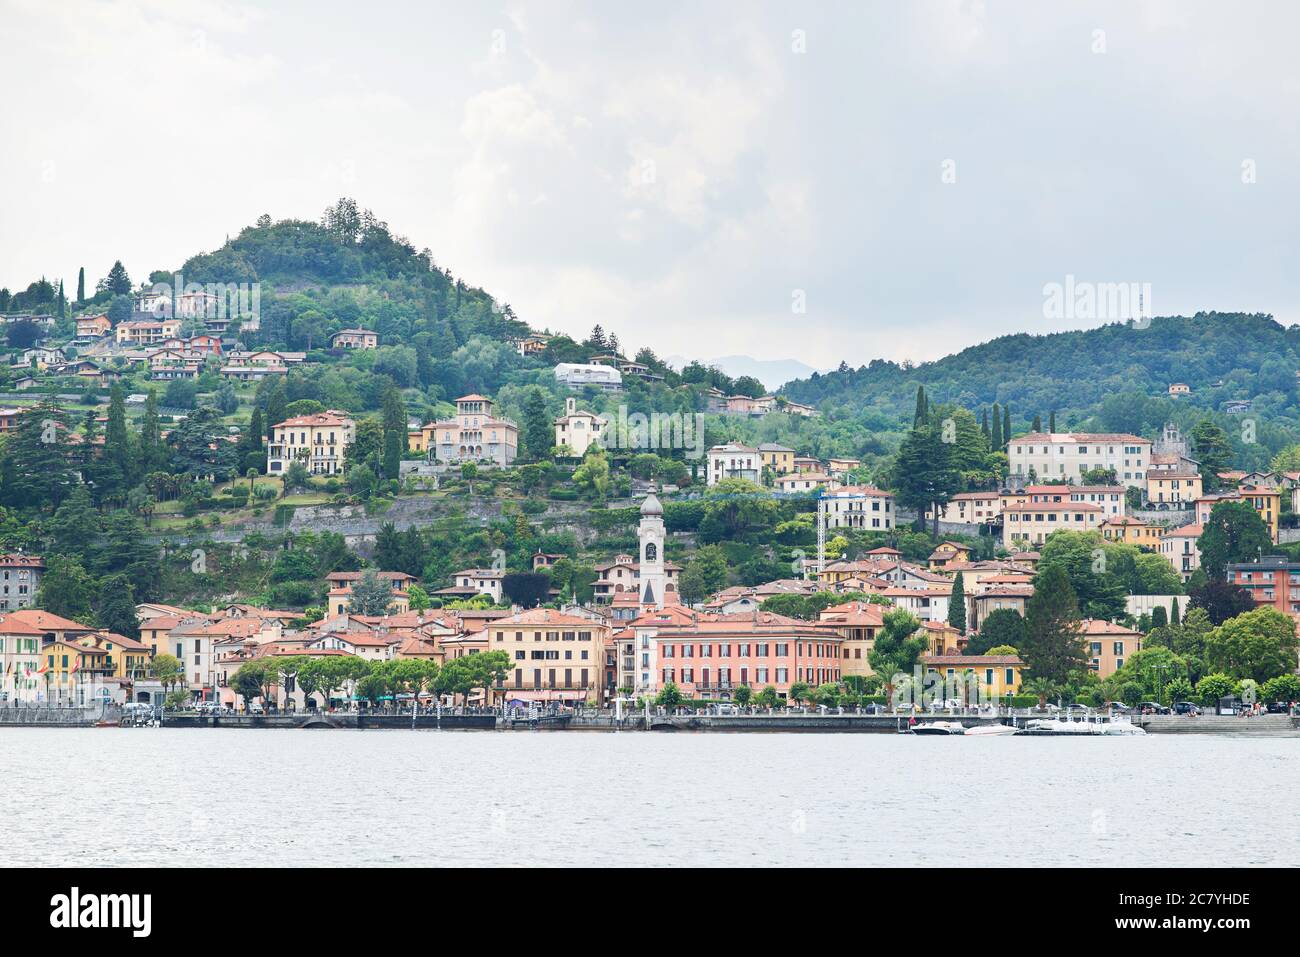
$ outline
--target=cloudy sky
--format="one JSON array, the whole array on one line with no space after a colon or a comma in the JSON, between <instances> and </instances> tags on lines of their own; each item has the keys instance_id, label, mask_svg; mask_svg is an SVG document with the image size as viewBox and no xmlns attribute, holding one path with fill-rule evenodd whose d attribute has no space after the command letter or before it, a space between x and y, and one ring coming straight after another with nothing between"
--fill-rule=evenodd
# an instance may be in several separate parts
<instances>
[{"instance_id":1,"label":"cloudy sky","mask_svg":"<svg viewBox=\"0 0 1300 957\"><path fill-rule=\"evenodd\" d=\"M0 284L16 290L42 274L74 285L79 265L92 283L119 257L135 279L218 245L261 214L314 219L339 195L350 195L457 274L486 288L536 326L584 334L598 321L628 345L652 344L660 354L800 359L815 366L935 357L1003 333L1096 325L1085 317L1045 319L1043 285L1064 280L1150 283L1155 314L1218 310L1268 311L1284 322L1300 321L1300 271L1296 267L1300 172L1300 69L1292 53L1300 6L1289 2L913 0L869 3L491 3L172 0L0 0L0 102L7 129L0 155Z\"/></svg>"}]
</instances>

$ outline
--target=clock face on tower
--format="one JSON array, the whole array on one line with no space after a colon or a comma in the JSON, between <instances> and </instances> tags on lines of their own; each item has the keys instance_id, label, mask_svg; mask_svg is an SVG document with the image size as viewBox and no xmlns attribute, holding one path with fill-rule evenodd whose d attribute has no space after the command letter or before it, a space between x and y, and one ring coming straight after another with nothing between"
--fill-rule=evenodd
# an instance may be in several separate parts
<instances>
[{"instance_id":1,"label":"clock face on tower","mask_svg":"<svg viewBox=\"0 0 1300 957\"><path fill-rule=\"evenodd\" d=\"M651 542L646 544L645 549L645 560L648 562L653 562L657 560L657 547L655 543Z\"/></svg>"}]
</instances>

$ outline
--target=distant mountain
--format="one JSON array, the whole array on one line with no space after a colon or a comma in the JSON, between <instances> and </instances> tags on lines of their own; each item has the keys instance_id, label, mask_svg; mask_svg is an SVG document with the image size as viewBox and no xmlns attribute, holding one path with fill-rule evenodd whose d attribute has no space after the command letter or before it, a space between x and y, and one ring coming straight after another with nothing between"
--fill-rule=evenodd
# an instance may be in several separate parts
<instances>
[{"instance_id":1,"label":"distant mountain","mask_svg":"<svg viewBox=\"0 0 1300 957\"><path fill-rule=\"evenodd\" d=\"M703 365L715 367L732 378L751 376L759 380L768 389L774 391L788 381L807 377L827 370L819 370L795 359L769 360L759 360L748 356L733 355L710 359L697 360ZM692 360L679 356L670 356L664 361L679 371Z\"/></svg>"},{"instance_id":2,"label":"distant mountain","mask_svg":"<svg viewBox=\"0 0 1300 957\"><path fill-rule=\"evenodd\" d=\"M1120 322L1092 329L1043 335L1020 334L1002 337L914 367L879 359L856 369L845 368L787 383L781 391L793 400L815 404L824 411L852 415L870 414L877 421L912 422L917 387L923 384L932 401L955 403L980 413L995 402L1011 408L1013 431L1024 431L1037 414L1046 428L1050 413L1055 410L1058 430L1092 428L1152 435L1164 418L1185 423L1209 413L1222 414L1228 400L1250 400L1258 430L1300 430L1295 374L1300 367L1300 326L1284 327L1265 314L1199 313L1193 317L1155 317L1146 328ZM1176 382L1189 385L1192 395L1171 399L1167 389Z\"/></svg>"}]
</instances>

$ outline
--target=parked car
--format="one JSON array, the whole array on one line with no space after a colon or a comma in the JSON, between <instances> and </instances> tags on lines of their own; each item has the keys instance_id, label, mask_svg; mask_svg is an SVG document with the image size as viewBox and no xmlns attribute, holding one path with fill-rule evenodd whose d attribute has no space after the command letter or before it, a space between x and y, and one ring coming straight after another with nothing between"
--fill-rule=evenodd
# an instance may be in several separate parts
<instances>
[{"instance_id":1,"label":"parked car","mask_svg":"<svg viewBox=\"0 0 1300 957\"><path fill-rule=\"evenodd\" d=\"M1109 703L1108 710L1113 713L1126 714L1133 710L1121 702L1113 702L1115 701Z\"/></svg>"},{"instance_id":2,"label":"parked car","mask_svg":"<svg viewBox=\"0 0 1300 957\"><path fill-rule=\"evenodd\" d=\"M1154 701L1142 701L1137 705L1137 709L1140 713L1145 714L1166 715L1170 713L1170 708Z\"/></svg>"},{"instance_id":3,"label":"parked car","mask_svg":"<svg viewBox=\"0 0 1300 957\"><path fill-rule=\"evenodd\" d=\"M1200 714L1200 710L1199 706L1191 702L1183 701L1175 703L1173 707L1174 713L1179 715L1196 716Z\"/></svg>"}]
</instances>

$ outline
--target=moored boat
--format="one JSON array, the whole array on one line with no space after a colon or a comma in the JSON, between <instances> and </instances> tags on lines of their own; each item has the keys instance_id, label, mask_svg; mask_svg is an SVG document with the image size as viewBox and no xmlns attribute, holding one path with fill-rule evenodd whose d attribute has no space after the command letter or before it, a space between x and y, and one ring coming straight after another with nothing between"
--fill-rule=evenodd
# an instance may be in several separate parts
<instances>
[{"instance_id":1,"label":"moored boat","mask_svg":"<svg viewBox=\"0 0 1300 957\"><path fill-rule=\"evenodd\" d=\"M911 730L911 734L922 735L962 735L967 731L961 723L950 721L929 721L917 724Z\"/></svg>"}]
</instances>

